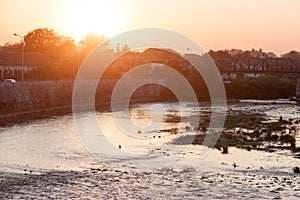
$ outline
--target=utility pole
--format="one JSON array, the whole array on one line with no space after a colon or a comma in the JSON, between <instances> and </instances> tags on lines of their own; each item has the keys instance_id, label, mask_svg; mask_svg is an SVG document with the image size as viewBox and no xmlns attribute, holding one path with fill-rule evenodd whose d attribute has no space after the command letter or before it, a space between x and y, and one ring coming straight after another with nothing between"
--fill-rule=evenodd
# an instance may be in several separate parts
<instances>
[{"instance_id":1,"label":"utility pole","mask_svg":"<svg viewBox=\"0 0 300 200\"><path fill-rule=\"evenodd\" d=\"M24 37L21 36L21 35L14 33L13 35L21 38L22 46L21 61L22 59L21 64L21 72L22 74L21 81L24 82Z\"/></svg>"}]
</instances>

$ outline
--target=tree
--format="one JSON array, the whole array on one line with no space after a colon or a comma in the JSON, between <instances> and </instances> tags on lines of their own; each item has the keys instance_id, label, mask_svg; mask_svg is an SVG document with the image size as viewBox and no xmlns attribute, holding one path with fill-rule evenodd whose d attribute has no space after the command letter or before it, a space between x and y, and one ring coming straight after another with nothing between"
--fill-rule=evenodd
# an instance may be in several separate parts
<instances>
[{"instance_id":1,"label":"tree","mask_svg":"<svg viewBox=\"0 0 300 200\"><path fill-rule=\"evenodd\" d=\"M294 50L291 51L282 55L281 56L281 57L286 58L292 59L297 65L300 65L300 52L298 52Z\"/></svg>"},{"instance_id":2,"label":"tree","mask_svg":"<svg viewBox=\"0 0 300 200\"><path fill-rule=\"evenodd\" d=\"M29 32L24 37L25 47L25 51L28 52L36 52L60 57L70 55L75 53L76 47L73 40L71 38L59 35L52 29L44 28L40 28Z\"/></svg>"},{"instance_id":3,"label":"tree","mask_svg":"<svg viewBox=\"0 0 300 200\"><path fill-rule=\"evenodd\" d=\"M213 58L227 58L231 57L231 55L227 49L223 50L219 50L217 51L211 50L207 53Z\"/></svg>"},{"instance_id":4,"label":"tree","mask_svg":"<svg viewBox=\"0 0 300 200\"><path fill-rule=\"evenodd\" d=\"M289 52L281 55L281 57L286 58L293 58L300 59L300 53L294 50L293 50Z\"/></svg>"},{"instance_id":5,"label":"tree","mask_svg":"<svg viewBox=\"0 0 300 200\"><path fill-rule=\"evenodd\" d=\"M0 46L0 52L12 52L21 51L22 45L22 43L21 42L15 43L10 43L8 42L6 43L2 46Z\"/></svg>"},{"instance_id":6,"label":"tree","mask_svg":"<svg viewBox=\"0 0 300 200\"><path fill-rule=\"evenodd\" d=\"M89 34L83 38L79 43L79 45L78 43L79 49L82 55L83 56L85 57L89 52L97 46L101 44L105 41L107 40L107 38L101 35L93 34Z\"/></svg>"},{"instance_id":7,"label":"tree","mask_svg":"<svg viewBox=\"0 0 300 200\"><path fill-rule=\"evenodd\" d=\"M267 52L269 53L263 52L263 50L262 49L256 50L255 49L247 50L244 51L239 49L233 49L229 50L225 49L226 50L219 50L217 51L211 50L208 52L211 57L214 58L252 58L267 57L276 58L277 56L272 52Z\"/></svg>"},{"instance_id":8,"label":"tree","mask_svg":"<svg viewBox=\"0 0 300 200\"><path fill-rule=\"evenodd\" d=\"M39 28L29 32L24 36L25 48L25 52L34 52L43 54L47 55L52 59L57 61L56 64L52 64L42 71L48 76L52 79L66 79L71 78L76 73L74 72L77 68L76 46L74 42L70 37L66 37L58 34L52 29L46 28Z\"/></svg>"}]
</instances>

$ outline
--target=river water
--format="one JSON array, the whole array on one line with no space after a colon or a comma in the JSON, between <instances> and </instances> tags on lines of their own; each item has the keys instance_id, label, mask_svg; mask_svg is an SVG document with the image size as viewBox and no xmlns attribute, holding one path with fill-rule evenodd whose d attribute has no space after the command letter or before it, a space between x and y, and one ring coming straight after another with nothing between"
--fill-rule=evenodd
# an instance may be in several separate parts
<instances>
[{"instance_id":1,"label":"river water","mask_svg":"<svg viewBox=\"0 0 300 200\"><path fill-rule=\"evenodd\" d=\"M269 198L300 199L300 175L292 172L293 167L300 166L300 159L294 158L292 153L287 150L272 152L238 149L233 147L229 149L229 154L223 154L214 148L209 155L202 159L199 153L202 145L174 145L171 141L176 137L186 134L192 134L196 128L193 123L197 116L209 116L210 107L204 104L198 108L188 102L182 107L175 103L167 104L157 103L155 104L137 104L132 107L130 112L133 123L141 127L146 127L150 122L158 124L167 121L162 129L158 130L138 131L134 129L132 137L144 137L143 143L122 140L111 127L113 122L111 113L96 113L96 117L102 124L112 145L116 147L116 151L129 151L137 154L154 155L155 159L145 156L123 159L105 151L97 157L93 156L81 139L73 115L55 116L50 118L31 121L0 128L0 198L61 198L76 199L85 197L95 199L128 199L176 199L180 198L191 199L217 199L221 198L232 199L264 199ZM226 110L228 114L250 113L257 114L264 114L268 120L276 120L281 116L285 119L300 119L300 107L293 104L281 104L244 102L229 104ZM95 115L91 113L82 113L77 115L77 119L87 121ZM118 120L127 122L128 118L121 108L117 116ZM163 165L155 162L161 158L167 157L173 158ZM186 117L179 123L177 116L182 112ZM295 136L299 145L299 125ZM164 117L160 117L163 109ZM103 145L100 140L99 146ZM158 149L162 146L167 147Z\"/></svg>"}]
</instances>

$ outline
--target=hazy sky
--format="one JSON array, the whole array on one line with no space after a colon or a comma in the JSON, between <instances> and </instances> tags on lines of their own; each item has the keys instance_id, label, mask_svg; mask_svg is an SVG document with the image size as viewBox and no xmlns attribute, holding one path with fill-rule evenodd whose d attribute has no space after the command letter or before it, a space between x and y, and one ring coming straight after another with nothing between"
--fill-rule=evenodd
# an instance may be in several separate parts
<instances>
[{"instance_id":1,"label":"hazy sky","mask_svg":"<svg viewBox=\"0 0 300 200\"><path fill-rule=\"evenodd\" d=\"M206 50L213 49L238 48L242 49L261 48L266 51L273 51L279 54L293 49L300 51L300 0L109 0L105 1L97 0L85 0L81 1L71 0L0 0L0 23L1 27L0 36L0 44L7 42L12 42L20 40L12 34L17 33L23 35L36 28L50 27L59 33L74 38L77 42L85 35L90 32L94 32L109 37L127 30L148 27L164 28L169 29L185 34L203 46Z\"/></svg>"}]
</instances>

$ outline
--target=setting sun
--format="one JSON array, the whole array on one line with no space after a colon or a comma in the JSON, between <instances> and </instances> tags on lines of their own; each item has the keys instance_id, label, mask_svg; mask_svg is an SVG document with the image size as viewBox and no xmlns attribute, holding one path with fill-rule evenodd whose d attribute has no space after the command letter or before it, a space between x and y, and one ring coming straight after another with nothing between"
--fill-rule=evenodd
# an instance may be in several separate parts
<instances>
[{"instance_id":1,"label":"setting sun","mask_svg":"<svg viewBox=\"0 0 300 200\"><path fill-rule=\"evenodd\" d=\"M66 10L62 18L62 22L66 32L70 34L75 40L79 40L89 33L103 34L108 37L110 37L118 33L124 25L125 21L124 15L121 8L120 4L115 1L100 1L93 0L89 1L75 1L70 4Z\"/></svg>"}]
</instances>

